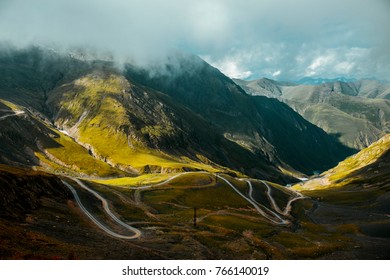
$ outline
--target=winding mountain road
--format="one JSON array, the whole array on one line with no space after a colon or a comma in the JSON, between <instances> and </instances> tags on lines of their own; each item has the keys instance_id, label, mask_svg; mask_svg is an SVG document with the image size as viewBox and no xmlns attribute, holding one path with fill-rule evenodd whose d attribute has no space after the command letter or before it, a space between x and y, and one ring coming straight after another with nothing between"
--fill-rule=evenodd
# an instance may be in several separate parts
<instances>
[{"instance_id":1,"label":"winding mountain road","mask_svg":"<svg viewBox=\"0 0 390 280\"><path fill-rule=\"evenodd\" d=\"M296 196L290 198L285 207L282 211L277 204L271 193L271 188L266 181L258 180L265 185L267 189L266 195L272 206L273 210L270 209L256 201L253 197L253 187L251 181L247 179L239 179L239 180L247 182L249 189L248 195L250 200L254 203L267 210L273 217L272 217L264 211L257 211L267 219L272 222L278 224L286 225L292 223L288 220L280 216L289 216L292 208L292 203L300 199L306 198L301 193L295 192ZM238 189L234 188L237 193ZM241 194L240 192L241 196L244 196Z\"/></svg>"},{"instance_id":2,"label":"winding mountain road","mask_svg":"<svg viewBox=\"0 0 390 280\"><path fill-rule=\"evenodd\" d=\"M250 198L247 197L238 190L231 182L224 178L219 175L216 176L224 181L236 192L247 201L264 217L268 220L276 224L282 225L286 225L290 223L290 221L286 219L284 219L272 211L262 205L261 206L265 208L273 214L278 221L277 221L260 208L257 201L255 201L251 195L252 195L253 189L251 182L248 180L244 180L247 182L250 189Z\"/></svg>"},{"instance_id":3,"label":"winding mountain road","mask_svg":"<svg viewBox=\"0 0 390 280\"><path fill-rule=\"evenodd\" d=\"M302 199L306 198L305 197L299 193L295 192L294 192L297 196L290 199L287 204L284 210L282 211L276 203L271 194L271 189L267 182L263 181L260 181L266 186L267 190L267 194L268 198L274 209L276 211L280 214L281 214L285 216L289 215L289 214L291 211L292 203L297 200Z\"/></svg>"},{"instance_id":4,"label":"winding mountain road","mask_svg":"<svg viewBox=\"0 0 390 280\"><path fill-rule=\"evenodd\" d=\"M88 187L82 182L76 178L68 177L74 181L83 189L87 191L93 195L101 201L104 211L118 224L124 228L134 233L135 234L129 235L124 235L116 233L111 230L104 225L91 214L85 207L82 203L74 187L62 179L62 182L72 193L79 207L89 219L93 222L102 230L108 234L116 238L131 240L141 237L142 233L140 230L125 223L113 214L106 199L96 192ZM164 181L154 185L149 185L135 188L136 191L143 190L153 187L163 185L176 178L184 174L177 174Z\"/></svg>"},{"instance_id":5,"label":"winding mountain road","mask_svg":"<svg viewBox=\"0 0 390 280\"><path fill-rule=\"evenodd\" d=\"M189 174L189 172L187 173L180 173L171 177L166 180L159 183L153 185L149 185L138 187L133 187L132 189L138 190L142 190L147 189L153 187L155 187L166 184L167 183L185 174Z\"/></svg>"},{"instance_id":6,"label":"winding mountain road","mask_svg":"<svg viewBox=\"0 0 390 280\"><path fill-rule=\"evenodd\" d=\"M273 209L280 214L285 215L278 205L276 203L274 199L271 194L271 189L269 185L264 181L260 181L266 186L267 190L267 193L266 193L269 200L271 204Z\"/></svg>"},{"instance_id":7,"label":"winding mountain road","mask_svg":"<svg viewBox=\"0 0 390 280\"><path fill-rule=\"evenodd\" d=\"M289 200L284 210L282 211L272 196L270 186L264 181L260 181L268 188L266 193L269 200L274 211L270 209L256 201L253 197L253 187L251 181L247 179L238 179L243 180L248 184L249 190L249 197L247 197L238 190L230 181L219 175L215 176L222 180L238 194L248 202L256 209L258 213L271 222L275 224L282 225L286 225L291 224L290 220L281 216L288 216L291 211L292 203L297 200L305 198L301 194L297 193L297 197L294 197ZM185 174L193 173L191 172L187 172L185 173L181 173L173 176L168 179L157 184L138 187L132 188L136 190L135 199L136 203L141 204L140 191L166 184L167 183ZM210 175L210 173L206 172L196 172L198 173L202 173Z\"/></svg>"},{"instance_id":8,"label":"winding mountain road","mask_svg":"<svg viewBox=\"0 0 390 280\"><path fill-rule=\"evenodd\" d=\"M92 194L102 202L103 208L108 215L118 224L128 230L134 233L134 234L128 236L119 234L114 232L109 229L95 218L84 206L81 201L75 189L68 183L62 180L62 181L68 188L74 196L76 201L80 208L97 226L108 234L114 237L124 239L135 239L140 238L142 234L140 230L127 224L123 222L114 215L111 211L108 204L107 200L97 193L88 187L78 179L74 178L70 178L73 180L82 188Z\"/></svg>"},{"instance_id":9,"label":"winding mountain road","mask_svg":"<svg viewBox=\"0 0 390 280\"><path fill-rule=\"evenodd\" d=\"M272 210L263 205L254 199L253 194L253 187L252 182L248 179L238 179L246 182L249 188L248 197L242 193L227 179L217 174L216 177L223 181L239 195L254 207L258 213L271 222L278 225L287 225L291 224L291 221L284 217L289 215L294 201L305 198L304 196L298 193L288 201L284 210L281 210L272 196L271 188L267 182L258 180L266 186L267 190L266 194L271 204ZM85 208L80 199L75 188L65 181L63 179L62 181L72 193L79 207L86 215L89 218L101 229L108 234L114 237L128 240L140 238L142 234L140 230L123 222L111 211L107 200L95 191L90 188L78 179L69 177L71 179L77 183L80 187L90 193L101 201L104 210L112 220L116 222L117 224L133 233L132 235L124 235L113 232L99 221ZM139 192L150 188L163 185L181 176L189 173L181 173L173 176L168 179L153 185L149 185L133 188L135 191L135 202L140 205L142 204ZM206 172L201 173L210 174Z\"/></svg>"},{"instance_id":10,"label":"winding mountain road","mask_svg":"<svg viewBox=\"0 0 390 280\"><path fill-rule=\"evenodd\" d=\"M250 180L246 179L245 181L246 181L249 187L249 194L248 192L249 197L252 201L260 206L265 208L270 213L274 216L274 218L269 215L263 211L262 211L264 214L261 213L265 218L272 222L276 224L288 224L290 223L288 220L284 219L279 215L273 211L263 205L262 205L253 198L253 188L252 184ZM280 221L279 222L273 219L275 218Z\"/></svg>"}]
</instances>

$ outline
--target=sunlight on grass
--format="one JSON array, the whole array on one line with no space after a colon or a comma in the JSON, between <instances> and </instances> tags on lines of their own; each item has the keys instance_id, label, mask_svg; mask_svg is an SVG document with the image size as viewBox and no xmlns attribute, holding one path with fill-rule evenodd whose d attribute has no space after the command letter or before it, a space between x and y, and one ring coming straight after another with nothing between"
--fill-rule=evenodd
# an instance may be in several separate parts
<instances>
[{"instance_id":1,"label":"sunlight on grass","mask_svg":"<svg viewBox=\"0 0 390 280\"><path fill-rule=\"evenodd\" d=\"M18 110L19 110L22 108L18 106L13 103L10 102L3 99L0 99L1 104L2 103L11 109L15 111Z\"/></svg>"},{"instance_id":2,"label":"sunlight on grass","mask_svg":"<svg viewBox=\"0 0 390 280\"><path fill-rule=\"evenodd\" d=\"M113 186L143 186L152 184L156 184L163 181L168 179L174 175L172 174L145 174L140 176L134 177L127 177L111 179L107 179L91 180L94 182L101 184Z\"/></svg>"}]
</instances>

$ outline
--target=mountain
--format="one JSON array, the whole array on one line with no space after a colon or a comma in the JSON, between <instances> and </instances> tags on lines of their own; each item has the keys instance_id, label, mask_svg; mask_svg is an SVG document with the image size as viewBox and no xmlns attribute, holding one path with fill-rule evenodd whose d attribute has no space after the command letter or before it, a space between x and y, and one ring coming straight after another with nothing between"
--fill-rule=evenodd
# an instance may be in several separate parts
<instances>
[{"instance_id":1,"label":"mountain","mask_svg":"<svg viewBox=\"0 0 390 280\"><path fill-rule=\"evenodd\" d=\"M389 224L390 200L389 192L390 188L390 133L383 137L358 153L341 162L334 168L322 174L318 177L295 186L294 189L298 190L303 194L317 199L317 204L310 216L312 220L322 223L333 224L341 223L354 225L356 232L360 232L362 239L369 237L366 244L361 247L368 247L383 239L384 243L381 245L383 250L389 252L390 222Z\"/></svg>"},{"instance_id":2,"label":"mountain","mask_svg":"<svg viewBox=\"0 0 390 280\"><path fill-rule=\"evenodd\" d=\"M291 86L295 85L294 83L280 82L265 78L260 79L251 81L246 81L237 79L233 79L234 82L242 87L245 91L251 95L256 96L265 96L271 98L277 98L281 96L282 96L282 88L280 87L287 86Z\"/></svg>"},{"instance_id":3,"label":"mountain","mask_svg":"<svg viewBox=\"0 0 390 280\"><path fill-rule=\"evenodd\" d=\"M36 48L22 50L10 50L0 56L0 259L277 259L388 258L387 219L387 160L380 162L378 149L373 150L374 160L367 161L369 165L356 169L356 179L369 178L371 184L342 186L338 192L318 189L298 191L279 185L298 181L296 177L332 167L355 151L340 144L334 137L306 120L287 105L273 98L248 95L230 79L197 57L185 55L173 55L167 63L145 69L129 64L120 69L111 61L95 60L85 61L74 56ZM281 83L273 88L288 86L294 85ZM366 208L363 197L370 197ZM265 81L271 89L273 81Z\"/></svg>"},{"instance_id":4,"label":"mountain","mask_svg":"<svg viewBox=\"0 0 390 280\"><path fill-rule=\"evenodd\" d=\"M0 109L0 126L1 130L0 137L0 161L6 165L26 167L40 166L44 170L55 173L63 173L82 176L120 176L124 173L112 167L106 163L95 158L86 149L75 142L69 136L65 135L57 130L49 123L36 114L24 107L18 106L0 99L0 106L6 108L4 104L11 106L6 109ZM19 111L19 114L14 113Z\"/></svg>"},{"instance_id":5,"label":"mountain","mask_svg":"<svg viewBox=\"0 0 390 280\"><path fill-rule=\"evenodd\" d=\"M50 171L73 172L90 176L112 176L116 174L135 174L147 172L165 172L202 169L211 170L220 167L207 158L211 158L236 167L261 166L272 176L279 176L280 172L267 161L258 158L215 133L208 123L185 108L178 106L164 94L139 86L131 85L108 63L99 61L88 63L34 48L27 51L16 51L2 55L1 70L2 74L0 93L5 114L14 115L0 121L0 125L4 127L2 135L3 150L2 161L8 164L27 166L39 165ZM16 115L15 110L23 111L23 114ZM250 159L247 164L242 160L246 157Z\"/></svg>"},{"instance_id":6,"label":"mountain","mask_svg":"<svg viewBox=\"0 0 390 280\"><path fill-rule=\"evenodd\" d=\"M362 80L351 82L342 82L338 81L319 84L321 85L304 85L283 83L274 81L267 79L261 79L254 81L244 81L236 80L236 83L240 85L251 95L263 95L276 98L286 103L299 113L306 119L325 130L330 134L336 135L342 143L352 148L359 149L366 147L377 140L386 133L390 131L390 103L389 99L390 85L374 80Z\"/></svg>"},{"instance_id":7,"label":"mountain","mask_svg":"<svg viewBox=\"0 0 390 280\"><path fill-rule=\"evenodd\" d=\"M352 84L357 87L355 91L357 95L362 97L373 98L390 99L390 84L387 82L382 82L375 80L361 80L356 82Z\"/></svg>"},{"instance_id":8,"label":"mountain","mask_svg":"<svg viewBox=\"0 0 390 280\"><path fill-rule=\"evenodd\" d=\"M317 85L325 83L344 82L348 83L349 82L354 82L357 80L355 79L351 79L343 77L339 77L331 79L321 78L319 78L305 77L295 82L298 84L309 85Z\"/></svg>"},{"instance_id":9,"label":"mountain","mask_svg":"<svg viewBox=\"0 0 390 280\"><path fill-rule=\"evenodd\" d=\"M388 168L390 165L390 134L387 134L379 140L375 142L368 147L342 161L335 167L325 172L319 177L305 183L299 188L306 190L317 190L326 189L338 191L347 189L356 191L359 190L367 194L372 191L378 193L376 194L381 195L381 189L387 192L389 189L390 176L388 173ZM367 197L360 197L366 204L367 200ZM383 205L387 207L389 205Z\"/></svg>"},{"instance_id":10,"label":"mountain","mask_svg":"<svg viewBox=\"0 0 390 280\"><path fill-rule=\"evenodd\" d=\"M134 175L143 173L170 172L189 170L226 170L231 169L257 177L268 178L276 181L291 180L282 171L310 173L314 170L326 170L352 152L323 131L306 121L283 103L272 99L249 96L230 79L197 57L179 55L155 71L140 69L128 64L124 72L115 68L112 62L102 61L84 61L37 48L26 50L9 52L0 56L0 96L4 104L18 109L3 109L23 112L0 122L8 132L2 136L4 150L11 151L3 155L3 162L25 166L43 166L49 170L82 173L86 176ZM21 142L17 144L10 141L14 133ZM24 144L22 139L31 137L30 143ZM99 168L88 168L94 165ZM26 148L17 150L21 146Z\"/></svg>"},{"instance_id":11,"label":"mountain","mask_svg":"<svg viewBox=\"0 0 390 280\"><path fill-rule=\"evenodd\" d=\"M156 75L147 71L129 66L125 75L130 80L161 91L171 96L177 102L185 106L212 123L221 134L227 139L238 144L253 153L263 155L272 161L280 164L285 168L293 169L306 173L311 173L315 170L323 170L332 165L332 161L344 157L352 152L341 145L332 137L303 119L286 105L276 100L258 96L249 96L229 78L197 57L188 57L184 59L174 59L166 64L165 68Z\"/></svg>"}]
</instances>

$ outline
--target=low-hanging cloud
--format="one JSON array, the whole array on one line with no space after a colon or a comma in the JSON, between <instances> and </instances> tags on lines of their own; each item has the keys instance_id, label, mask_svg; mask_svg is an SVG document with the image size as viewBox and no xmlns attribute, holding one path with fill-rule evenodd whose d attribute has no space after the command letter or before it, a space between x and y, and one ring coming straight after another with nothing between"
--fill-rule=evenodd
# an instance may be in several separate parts
<instances>
[{"instance_id":1,"label":"low-hanging cloud","mask_svg":"<svg viewBox=\"0 0 390 280\"><path fill-rule=\"evenodd\" d=\"M293 1L271 0L248 0L244 1L226 0L193 1L179 0L164 1L152 0L4 0L0 2L0 40L10 42L17 46L42 45L65 49L83 47L103 52L111 52L117 59L130 60L143 66L165 57L168 53L178 50L200 55L230 76L245 78L254 78L265 76L281 79L294 79L306 76L342 76L390 78L390 54L388 50L390 39L389 31L390 23L390 5L387 0L330 0L326 1L314 0L297 0Z\"/></svg>"}]
</instances>

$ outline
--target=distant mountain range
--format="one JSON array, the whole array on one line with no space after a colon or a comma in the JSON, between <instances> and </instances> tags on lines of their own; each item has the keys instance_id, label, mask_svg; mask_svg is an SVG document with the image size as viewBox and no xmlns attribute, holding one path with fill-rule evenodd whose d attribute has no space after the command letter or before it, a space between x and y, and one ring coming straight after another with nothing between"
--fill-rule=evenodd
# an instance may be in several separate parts
<instances>
[{"instance_id":1,"label":"distant mountain range","mask_svg":"<svg viewBox=\"0 0 390 280\"><path fill-rule=\"evenodd\" d=\"M319 84L298 84L279 82L268 79L261 79L253 81L234 80L249 94L276 98L292 107L306 119L312 123L320 127L330 134L337 136L342 143L352 148L360 149L366 147L390 131L390 84L374 80L338 81L318 80Z\"/></svg>"},{"instance_id":2,"label":"distant mountain range","mask_svg":"<svg viewBox=\"0 0 390 280\"><path fill-rule=\"evenodd\" d=\"M22 50L0 51L0 241L0 259L285 259L349 259L372 258L389 259L389 148L389 86L376 81L334 81L312 86L264 79L248 82L230 79L196 56L179 54L170 57L165 63L144 69L129 63L119 69L114 62L87 58L34 47ZM350 156L369 144L356 155Z\"/></svg>"},{"instance_id":3,"label":"distant mountain range","mask_svg":"<svg viewBox=\"0 0 390 280\"><path fill-rule=\"evenodd\" d=\"M317 78L309 77L305 77L295 82L296 84L309 85L317 85L325 83L343 82L345 83L354 82L358 81L356 79L352 78L339 77L335 78Z\"/></svg>"}]
</instances>

